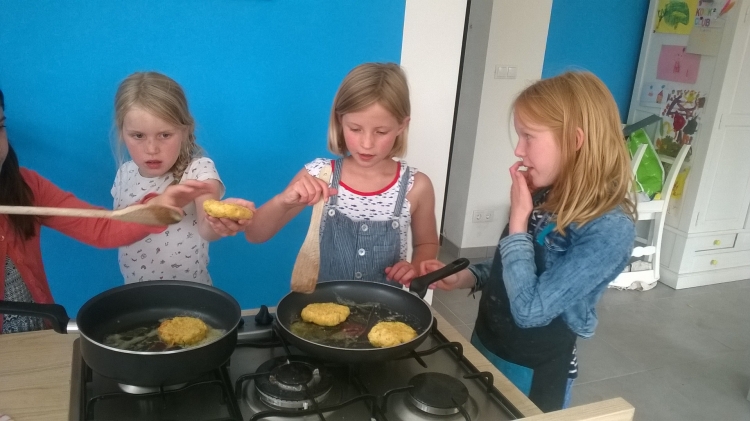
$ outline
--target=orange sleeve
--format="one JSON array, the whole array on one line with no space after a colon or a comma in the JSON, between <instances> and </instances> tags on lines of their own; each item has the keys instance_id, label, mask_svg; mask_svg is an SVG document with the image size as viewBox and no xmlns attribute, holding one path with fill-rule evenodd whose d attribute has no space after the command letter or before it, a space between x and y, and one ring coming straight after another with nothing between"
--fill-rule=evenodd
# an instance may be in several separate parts
<instances>
[{"instance_id":1,"label":"orange sleeve","mask_svg":"<svg viewBox=\"0 0 750 421\"><path fill-rule=\"evenodd\" d=\"M52 216L40 218L42 224L84 243L98 248L114 248L134 243L152 233L158 233L165 230L167 226L149 226L103 218L85 218ZM21 171L25 180L34 192L34 204L37 206L66 208L103 209L92 205L77 198L71 193L64 191L34 171L22 167Z\"/></svg>"}]
</instances>

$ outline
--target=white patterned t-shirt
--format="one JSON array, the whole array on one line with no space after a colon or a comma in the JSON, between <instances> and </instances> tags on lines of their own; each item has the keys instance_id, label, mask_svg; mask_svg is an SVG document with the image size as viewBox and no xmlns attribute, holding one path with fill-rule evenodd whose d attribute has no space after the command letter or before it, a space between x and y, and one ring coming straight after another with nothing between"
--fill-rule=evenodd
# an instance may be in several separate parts
<instances>
[{"instance_id":1,"label":"white patterned t-shirt","mask_svg":"<svg viewBox=\"0 0 750 421\"><path fill-rule=\"evenodd\" d=\"M195 203L193 202L183 208L185 215L179 223L171 225L162 233L152 234L133 244L119 248L118 259L121 271L126 284L151 280L182 280L199 282L208 285L212 284L207 268L209 260L208 251L208 242L201 237L198 230L198 223ZM175 180L171 173L158 177L149 178L141 176L137 166L132 160L120 166L111 191L114 201L114 209L121 209L139 202L149 193L162 193ZM190 179L202 181L213 179L222 182L211 158L195 158L185 171L181 181Z\"/></svg>"},{"instance_id":2,"label":"white patterned t-shirt","mask_svg":"<svg viewBox=\"0 0 750 421\"><path fill-rule=\"evenodd\" d=\"M399 173L392 183L383 191L372 194L363 195L349 189L344 185L339 185L336 209L343 214L354 221L386 221L392 218L400 189L400 180L407 166L405 161L400 161ZM400 260L407 260L408 234L411 220L410 205L409 199L404 199L399 219L400 233ZM317 176L323 166L330 163L331 159L319 158L305 165L305 167L310 175ZM412 189L414 182L414 177L418 170L413 167L408 167L410 171L407 193ZM321 223L321 233L323 228Z\"/></svg>"}]
</instances>

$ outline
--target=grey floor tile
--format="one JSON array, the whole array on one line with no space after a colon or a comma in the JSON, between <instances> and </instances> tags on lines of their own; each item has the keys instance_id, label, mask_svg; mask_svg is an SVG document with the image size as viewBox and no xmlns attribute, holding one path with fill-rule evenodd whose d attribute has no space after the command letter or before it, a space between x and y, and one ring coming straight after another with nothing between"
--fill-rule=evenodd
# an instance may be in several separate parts
<instances>
[{"instance_id":1,"label":"grey floor tile","mask_svg":"<svg viewBox=\"0 0 750 421\"><path fill-rule=\"evenodd\" d=\"M467 340L470 340L474 327L474 323L466 325L461 325L456 327L457 331Z\"/></svg>"},{"instance_id":2,"label":"grey floor tile","mask_svg":"<svg viewBox=\"0 0 750 421\"><path fill-rule=\"evenodd\" d=\"M631 360L639 364L645 369L659 368L669 364L675 364L693 362L710 358L716 353L731 350L727 346L709 336L709 329L690 323L689 319L694 309L679 307L672 309L665 309L656 304L648 302L635 302L631 305L600 308L599 317L600 324L597 330L596 335Z\"/></svg>"},{"instance_id":3,"label":"grey floor tile","mask_svg":"<svg viewBox=\"0 0 750 421\"><path fill-rule=\"evenodd\" d=\"M466 325L475 323L478 310L479 293L476 298L466 295L467 291L463 290L453 291L448 291L436 290L434 295L436 303L433 304L437 311L447 319L452 325Z\"/></svg>"},{"instance_id":4,"label":"grey floor tile","mask_svg":"<svg viewBox=\"0 0 750 421\"><path fill-rule=\"evenodd\" d=\"M673 388L668 379L662 376L663 369L653 371L637 373L631 375L578 385L573 387L571 405L576 406L617 397L621 397L630 403L635 407L634 421L653 421L730 420L738 418L718 417L702 403L682 394Z\"/></svg>"},{"instance_id":5,"label":"grey floor tile","mask_svg":"<svg viewBox=\"0 0 750 421\"><path fill-rule=\"evenodd\" d=\"M433 300L432 307L449 323L455 327L457 325L461 325L466 324L462 320L457 317L451 310L438 300Z\"/></svg>"},{"instance_id":6,"label":"grey floor tile","mask_svg":"<svg viewBox=\"0 0 750 421\"><path fill-rule=\"evenodd\" d=\"M682 364L610 379L578 385L573 387L572 405L576 406L620 396L632 404L636 408L634 420L747 420L750 416L750 402L746 401L747 388L750 384L747 378L750 370L744 369L738 372L735 365L747 362L747 352L725 352L713 359L704 361L700 364Z\"/></svg>"},{"instance_id":7,"label":"grey floor tile","mask_svg":"<svg viewBox=\"0 0 750 421\"><path fill-rule=\"evenodd\" d=\"M469 290L461 289L451 291L447 291L436 289L434 295L436 297L443 303L455 302L462 303L471 301L475 300L469 296ZM477 298L481 295L477 294Z\"/></svg>"},{"instance_id":8,"label":"grey floor tile","mask_svg":"<svg viewBox=\"0 0 750 421\"><path fill-rule=\"evenodd\" d=\"M631 360L616 349L595 335L594 338L586 340L580 339L577 342L577 355L579 366L579 374L575 384L582 384L635 373L645 370L641 365Z\"/></svg>"},{"instance_id":9,"label":"grey floor tile","mask_svg":"<svg viewBox=\"0 0 750 421\"><path fill-rule=\"evenodd\" d=\"M475 323L477 317L479 300L471 299L463 302L449 302L444 304L465 324Z\"/></svg>"},{"instance_id":10,"label":"grey floor tile","mask_svg":"<svg viewBox=\"0 0 750 421\"><path fill-rule=\"evenodd\" d=\"M705 331L707 336L712 338L735 350L743 350L750 349L750 312L745 310L750 302L750 287L741 289L723 290L714 294L705 294L690 296L683 298L667 300L659 300L658 304L661 310L670 312L679 313L686 323Z\"/></svg>"},{"instance_id":11,"label":"grey floor tile","mask_svg":"<svg viewBox=\"0 0 750 421\"><path fill-rule=\"evenodd\" d=\"M630 304L634 302L649 301L651 302L667 298L684 298L690 296L709 294L715 294L727 291L732 291L750 287L750 280L745 280L741 281L731 282L707 286L676 290L659 282L654 289L647 291L623 290L619 290L611 288L606 290L599 304L601 306L610 306L615 305Z\"/></svg>"},{"instance_id":12,"label":"grey floor tile","mask_svg":"<svg viewBox=\"0 0 750 421\"><path fill-rule=\"evenodd\" d=\"M688 364L676 365L667 367L659 373L674 389L694 402L699 402L713 419L730 419L745 420L750 419L750 403L746 399L750 385L750 354L746 351L735 351L719 354L714 358L704 361L699 364Z\"/></svg>"}]
</instances>

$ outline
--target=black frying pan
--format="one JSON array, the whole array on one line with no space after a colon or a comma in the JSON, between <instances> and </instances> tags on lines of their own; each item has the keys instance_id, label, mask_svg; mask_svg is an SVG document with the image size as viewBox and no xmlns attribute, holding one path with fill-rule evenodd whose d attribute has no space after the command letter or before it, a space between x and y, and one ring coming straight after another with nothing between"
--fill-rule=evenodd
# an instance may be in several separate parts
<instances>
[{"instance_id":1,"label":"black frying pan","mask_svg":"<svg viewBox=\"0 0 750 421\"><path fill-rule=\"evenodd\" d=\"M92 370L121 384L146 387L165 386L188 382L220 366L230 358L237 341L237 328L241 319L239 304L228 294L214 287L187 281L150 281L116 287L91 298L81 307L75 321L70 320L64 308L56 304L35 304L0 301L0 313L43 317L51 321L55 330L60 333L80 332L82 358ZM214 328L224 330L224 334L213 342L190 348L159 352L147 352L129 351L103 345L104 337L179 315L198 317Z\"/></svg>"},{"instance_id":2,"label":"black frying pan","mask_svg":"<svg viewBox=\"0 0 750 421\"><path fill-rule=\"evenodd\" d=\"M327 360L354 363L389 360L404 355L418 347L426 338L433 324L433 317L430 307L423 299L429 285L445 277L463 270L470 264L467 259L461 258L434 272L412 280L409 291L383 283L350 280L322 282L317 285L315 291L309 294L292 292L281 299L277 306L276 315L276 329L285 340L305 353ZM417 337L410 341L393 347L379 348L372 346L367 338L367 333L379 321L401 321L411 326L417 333ZM333 302L349 306L351 313L349 318L341 324L332 328L322 327L301 321L301 310L310 303Z\"/></svg>"}]
</instances>

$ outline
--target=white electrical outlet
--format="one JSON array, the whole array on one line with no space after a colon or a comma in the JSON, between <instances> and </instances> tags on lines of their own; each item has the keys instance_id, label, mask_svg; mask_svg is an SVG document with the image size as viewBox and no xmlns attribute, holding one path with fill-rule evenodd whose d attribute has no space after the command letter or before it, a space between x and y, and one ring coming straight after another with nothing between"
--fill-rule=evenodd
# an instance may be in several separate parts
<instances>
[{"instance_id":1,"label":"white electrical outlet","mask_svg":"<svg viewBox=\"0 0 750 421\"><path fill-rule=\"evenodd\" d=\"M494 218L494 212L491 210L475 210L472 214L472 222L477 223L486 222L491 222Z\"/></svg>"}]
</instances>

